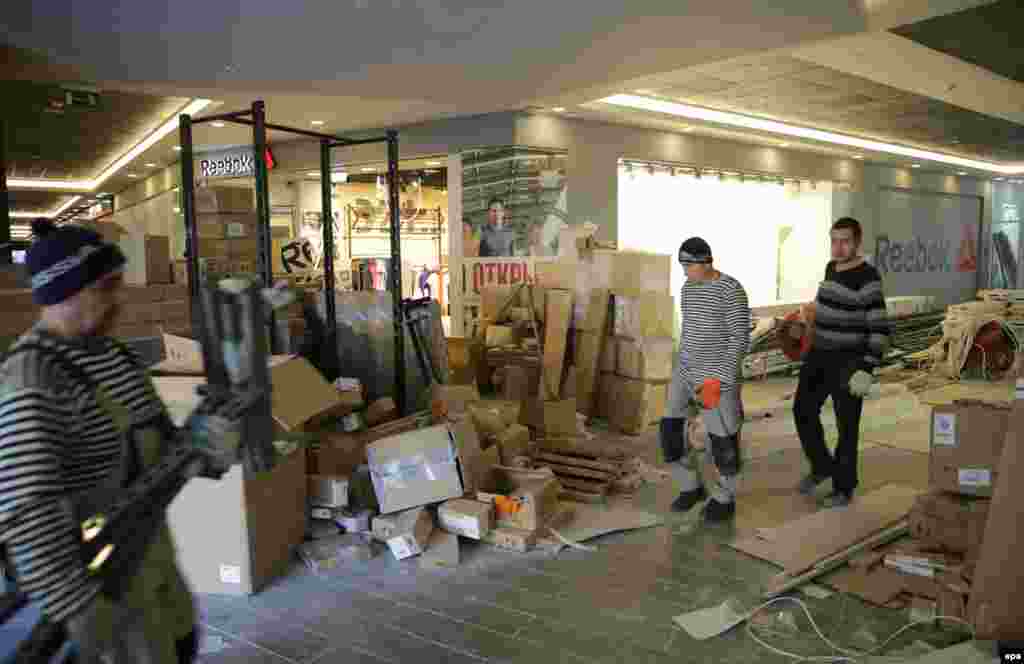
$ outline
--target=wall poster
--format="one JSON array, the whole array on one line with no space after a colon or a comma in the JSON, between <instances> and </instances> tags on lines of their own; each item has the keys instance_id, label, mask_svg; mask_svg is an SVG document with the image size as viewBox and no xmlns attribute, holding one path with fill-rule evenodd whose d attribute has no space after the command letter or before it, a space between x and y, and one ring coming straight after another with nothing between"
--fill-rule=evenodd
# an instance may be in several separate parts
<instances>
[{"instance_id":1,"label":"wall poster","mask_svg":"<svg viewBox=\"0 0 1024 664\"><path fill-rule=\"evenodd\" d=\"M449 180L459 179L461 195L456 196L455 185L450 188L450 202L458 204L450 206L450 219L461 219L462 224L453 224L451 246L462 276L452 298L455 335L470 336L475 333L478 323L481 288L486 285L512 285L533 279L535 261L556 258L560 230L568 225L567 209L566 152L514 146L471 149L459 155L457 161L449 160Z\"/></svg>"}]
</instances>

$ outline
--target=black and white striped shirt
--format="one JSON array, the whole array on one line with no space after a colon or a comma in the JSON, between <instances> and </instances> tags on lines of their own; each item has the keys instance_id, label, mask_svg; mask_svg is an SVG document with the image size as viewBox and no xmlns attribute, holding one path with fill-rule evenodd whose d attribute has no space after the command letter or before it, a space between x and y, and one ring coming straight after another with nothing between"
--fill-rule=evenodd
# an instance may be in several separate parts
<instances>
[{"instance_id":1,"label":"black and white striped shirt","mask_svg":"<svg viewBox=\"0 0 1024 664\"><path fill-rule=\"evenodd\" d=\"M880 274L875 267L865 262L858 266L844 271L836 270L834 262L830 262L826 269L825 280L820 284L816 300L813 350L859 354L868 371L880 365L889 342L890 330Z\"/></svg>"},{"instance_id":2,"label":"black and white striped shirt","mask_svg":"<svg viewBox=\"0 0 1024 664\"><path fill-rule=\"evenodd\" d=\"M698 386L709 378L718 378L725 388L736 386L741 374L742 360L750 348L751 316L747 295L742 285L735 278L721 273L719 278L705 282L687 281L680 290L681 326L679 372L690 385Z\"/></svg>"},{"instance_id":3,"label":"black and white striped shirt","mask_svg":"<svg viewBox=\"0 0 1024 664\"><path fill-rule=\"evenodd\" d=\"M114 401L124 407L137 422L147 420L165 408L137 359L108 339L92 339L88 346L71 343L44 332L37 326L21 337L10 350L11 355L0 369L0 528L21 589L53 620L64 620L85 608L98 591L98 585L89 579L79 553L81 526L60 504L58 500L102 485L121 462L124 440L112 413L102 407L92 387L68 375L53 354L32 349L14 353L23 344L36 344L47 349L59 350Z\"/></svg>"}]
</instances>

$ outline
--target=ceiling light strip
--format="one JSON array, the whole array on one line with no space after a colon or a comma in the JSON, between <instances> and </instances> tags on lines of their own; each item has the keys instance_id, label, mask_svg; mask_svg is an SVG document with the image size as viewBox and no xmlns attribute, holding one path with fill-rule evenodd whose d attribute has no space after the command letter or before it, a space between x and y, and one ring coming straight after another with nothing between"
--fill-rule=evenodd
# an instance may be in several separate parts
<instances>
[{"instance_id":1,"label":"ceiling light strip","mask_svg":"<svg viewBox=\"0 0 1024 664\"><path fill-rule=\"evenodd\" d=\"M52 211L44 212L35 212L13 211L9 213L10 218L19 219L35 219L40 217L50 219L56 218L80 200L83 196L73 196L60 206Z\"/></svg>"},{"instance_id":2,"label":"ceiling light strip","mask_svg":"<svg viewBox=\"0 0 1024 664\"><path fill-rule=\"evenodd\" d=\"M108 166L91 180L61 180L26 178L7 178L8 189L39 189L69 191L93 191L126 165L173 131L179 127L179 115L183 114L194 115L211 104L213 100L203 99L194 99L174 115Z\"/></svg>"},{"instance_id":3,"label":"ceiling light strip","mask_svg":"<svg viewBox=\"0 0 1024 664\"><path fill-rule=\"evenodd\" d=\"M619 160L619 168L628 172L634 169L645 169L668 174L703 175L712 175L775 183L783 182L827 182L837 185L852 185L851 182L832 178L810 177L801 177L776 173L745 170L740 171L681 162L671 162L645 159L623 158Z\"/></svg>"},{"instance_id":4,"label":"ceiling light strip","mask_svg":"<svg viewBox=\"0 0 1024 664\"><path fill-rule=\"evenodd\" d=\"M720 124L767 132L872 151L919 159L1008 175L1024 173L1024 164L1004 165L952 156L925 150L865 139L758 118L679 103L626 94L619 94L600 99L598 103L671 115Z\"/></svg>"}]
</instances>

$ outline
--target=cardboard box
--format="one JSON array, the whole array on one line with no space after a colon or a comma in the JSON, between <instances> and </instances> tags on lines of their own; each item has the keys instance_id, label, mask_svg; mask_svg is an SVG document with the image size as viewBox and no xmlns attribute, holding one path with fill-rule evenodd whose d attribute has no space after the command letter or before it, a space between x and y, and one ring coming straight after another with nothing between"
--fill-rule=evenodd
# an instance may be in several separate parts
<instances>
[{"instance_id":1,"label":"cardboard box","mask_svg":"<svg viewBox=\"0 0 1024 664\"><path fill-rule=\"evenodd\" d=\"M977 401L960 401L949 405L935 406L932 413L929 469L930 489L979 496L992 496L999 479L998 465L1005 441L1010 412L1009 406L1004 403L989 403Z\"/></svg>"},{"instance_id":2,"label":"cardboard box","mask_svg":"<svg viewBox=\"0 0 1024 664\"><path fill-rule=\"evenodd\" d=\"M602 335L607 333L608 320L610 313L611 293L608 289L597 288L590 290L588 297L583 297L577 288L576 307L577 311L576 322L576 330L595 333Z\"/></svg>"},{"instance_id":3,"label":"cardboard box","mask_svg":"<svg viewBox=\"0 0 1024 664\"><path fill-rule=\"evenodd\" d=\"M613 316L613 336L640 339L651 337L674 337L674 301L671 295L651 292L614 291L613 296L614 309Z\"/></svg>"},{"instance_id":4,"label":"cardboard box","mask_svg":"<svg viewBox=\"0 0 1024 664\"><path fill-rule=\"evenodd\" d=\"M431 534L426 547L419 560L421 569L431 570L436 569L452 569L458 566L460 558L459 544L457 535L440 530L434 530Z\"/></svg>"},{"instance_id":5,"label":"cardboard box","mask_svg":"<svg viewBox=\"0 0 1024 664\"><path fill-rule=\"evenodd\" d=\"M474 500L462 499L456 499L446 502L438 508L438 521L441 528L451 533L472 539L483 540L494 527L494 506Z\"/></svg>"},{"instance_id":6,"label":"cardboard box","mask_svg":"<svg viewBox=\"0 0 1024 664\"><path fill-rule=\"evenodd\" d=\"M558 499L562 489L560 482L550 472L532 471L522 471L505 468L495 469L495 483L492 487L492 493L504 496L509 500L496 504L495 515L497 526L515 528L530 531L536 531L546 524L559 508ZM502 509L503 505L515 505L510 509Z\"/></svg>"},{"instance_id":7,"label":"cardboard box","mask_svg":"<svg viewBox=\"0 0 1024 664\"><path fill-rule=\"evenodd\" d=\"M310 504L318 507L341 508L348 506L349 482L349 477L328 475L310 474L307 478L307 490Z\"/></svg>"},{"instance_id":8,"label":"cardboard box","mask_svg":"<svg viewBox=\"0 0 1024 664\"><path fill-rule=\"evenodd\" d=\"M514 327L510 326L492 324L487 326L486 331L486 345L489 349L518 344L518 336Z\"/></svg>"},{"instance_id":9,"label":"cardboard box","mask_svg":"<svg viewBox=\"0 0 1024 664\"><path fill-rule=\"evenodd\" d=\"M305 454L297 451L285 457L273 470L261 473L250 473L237 463L219 480L196 478L189 481L167 509L167 520L176 545L178 563L193 592L234 595L250 595L259 591L275 578L286 572L291 561L294 547L302 543L305 536L308 510L306 489Z\"/></svg>"},{"instance_id":10,"label":"cardboard box","mask_svg":"<svg viewBox=\"0 0 1024 664\"><path fill-rule=\"evenodd\" d=\"M434 383L433 388L433 399L443 401L447 406L448 415L462 414L468 412L468 408L469 404L480 400L480 394L475 384L465 385L455 385L449 384L443 385Z\"/></svg>"},{"instance_id":11,"label":"cardboard box","mask_svg":"<svg viewBox=\"0 0 1024 664\"><path fill-rule=\"evenodd\" d=\"M535 266L535 273L534 280L537 286L548 289L561 289L575 291L577 287L577 275L581 269L579 263L574 261L536 261Z\"/></svg>"},{"instance_id":12,"label":"cardboard box","mask_svg":"<svg viewBox=\"0 0 1024 664\"><path fill-rule=\"evenodd\" d=\"M374 427L387 422L392 421L398 418L398 410L394 400L389 397L385 397L375 401L369 405L365 414L366 422L368 427Z\"/></svg>"},{"instance_id":13,"label":"cardboard box","mask_svg":"<svg viewBox=\"0 0 1024 664\"><path fill-rule=\"evenodd\" d=\"M978 498L937 491L933 491L918 498L908 516L910 534L916 540L928 546L963 555L968 559L976 558L983 540L991 501L986 498Z\"/></svg>"},{"instance_id":14,"label":"cardboard box","mask_svg":"<svg viewBox=\"0 0 1024 664\"><path fill-rule=\"evenodd\" d=\"M500 453L501 464L506 466L511 465L514 458L520 456L525 456L529 453L530 445L530 433L528 428L518 424L514 424L497 437L497 443Z\"/></svg>"},{"instance_id":15,"label":"cardboard box","mask_svg":"<svg viewBox=\"0 0 1024 664\"><path fill-rule=\"evenodd\" d=\"M539 391L540 366L506 365L505 370L505 378L502 388L502 395L505 400L518 402L528 398L537 396Z\"/></svg>"},{"instance_id":16,"label":"cardboard box","mask_svg":"<svg viewBox=\"0 0 1024 664\"><path fill-rule=\"evenodd\" d=\"M431 513L423 507L419 507L396 514L393 523L393 529L386 541L389 548L396 559L401 560L421 554L425 550L430 537L434 530L434 522Z\"/></svg>"},{"instance_id":17,"label":"cardboard box","mask_svg":"<svg viewBox=\"0 0 1024 664\"><path fill-rule=\"evenodd\" d=\"M491 483L491 475L493 466L500 463L497 446L492 445L488 450L484 448L477 430L471 416L464 414L451 418L448 426L455 444L459 459L463 488L466 493L472 493Z\"/></svg>"},{"instance_id":18,"label":"cardboard box","mask_svg":"<svg viewBox=\"0 0 1024 664\"><path fill-rule=\"evenodd\" d=\"M1000 481L995 487L978 561L974 571L968 609L969 618L976 629L976 639L1019 640L1024 639L1024 604L1020 601L1024 593L1024 565L1021 565L1019 543L1021 519L1021 507L1024 503L1024 484L1018 481ZM1024 475L1024 456L1021 441L1024 436L1024 402L1017 400L1014 405L1007 427L1005 444L998 468L1000 477L1016 479Z\"/></svg>"},{"instance_id":19,"label":"cardboard box","mask_svg":"<svg viewBox=\"0 0 1024 664\"><path fill-rule=\"evenodd\" d=\"M200 238L198 245L199 251L199 256L203 258L220 259L226 259L230 256L228 240L224 239L218 239Z\"/></svg>"},{"instance_id":20,"label":"cardboard box","mask_svg":"<svg viewBox=\"0 0 1024 664\"><path fill-rule=\"evenodd\" d=\"M607 418L611 427L616 430L629 435L636 435L645 430L650 424L658 422L664 415L667 399L668 383L659 383L640 381L612 374L602 374L599 401L601 407L601 415Z\"/></svg>"},{"instance_id":21,"label":"cardboard box","mask_svg":"<svg viewBox=\"0 0 1024 664\"><path fill-rule=\"evenodd\" d=\"M647 337L639 339L620 338L615 340L616 358L614 372L625 377L647 381L667 381L671 379L674 356L674 340L670 338Z\"/></svg>"},{"instance_id":22,"label":"cardboard box","mask_svg":"<svg viewBox=\"0 0 1024 664\"><path fill-rule=\"evenodd\" d=\"M537 543L537 532L515 528L503 527L496 527L483 538L484 542L503 549L523 553L527 552Z\"/></svg>"},{"instance_id":23,"label":"cardboard box","mask_svg":"<svg viewBox=\"0 0 1024 664\"><path fill-rule=\"evenodd\" d=\"M196 188L194 194L196 214L215 213L252 213L255 209L255 194L253 189L248 187L204 187Z\"/></svg>"},{"instance_id":24,"label":"cardboard box","mask_svg":"<svg viewBox=\"0 0 1024 664\"><path fill-rule=\"evenodd\" d=\"M169 238L165 236L147 235L145 239L145 252L147 284L170 284L173 280Z\"/></svg>"},{"instance_id":25,"label":"cardboard box","mask_svg":"<svg viewBox=\"0 0 1024 664\"><path fill-rule=\"evenodd\" d=\"M671 269L675 256L634 251L624 251L595 249L586 265L587 275L586 279L591 288L598 289L651 291L668 294L671 288Z\"/></svg>"},{"instance_id":26,"label":"cardboard box","mask_svg":"<svg viewBox=\"0 0 1024 664\"><path fill-rule=\"evenodd\" d=\"M555 401L542 401L531 398L523 401L520 417L520 423L548 436L568 436L577 434L576 399L567 399Z\"/></svg>"},{"instance_id":27,"label":"cardboard box","mask_svg":"<svg viewBox=\"0 0 1024 664\"><path fill-rule=\"evenodd\" d=\"M401 434L378 441L368 446L367 456L374 487L383 515L459 497L463 494L464 489L455 442L447 426L441 425Z\"/></svg>"},{"instance_id":28,"label":"cardboard box","mask_svg":"<svg viewBox=\"0 0 1024 664\"><path fill-rule=\"evenodd\" d=\"M513 302L509 303L509 299L517 290L517 286L497 285L490 285L482 287L480 297L481 297L480 318L491 323L499 323L498 314L504 308L513 307L520 301L520 294L524 291L520 288Z\"/></svg>"},{"instance_id":29,"label":"cardboard box","mask_svg":"<svg viewBox=\"0 0 1024 664\"><path fill-rule=\"evenodd\" d=\"M310 450L310 472L326 474L347 475L354 473L357 467L367 463L366 449L368 445L385 438L432 425L430 414L415 414L410 416L372 428L352 433L333 431L322 431L319 435L320 439L319 444Z\"/></svg>"}]
</instances>

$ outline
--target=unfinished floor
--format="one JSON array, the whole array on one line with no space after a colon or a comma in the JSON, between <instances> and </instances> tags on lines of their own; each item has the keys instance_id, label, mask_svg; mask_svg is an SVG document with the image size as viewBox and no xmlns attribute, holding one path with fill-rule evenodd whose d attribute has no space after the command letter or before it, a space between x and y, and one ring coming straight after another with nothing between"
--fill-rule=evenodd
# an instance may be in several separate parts
<instances>
[{"instance_id":1,"label":"unfinished floor","mask_svg":"<svg viewBox=\"0 0 1024 664\"><path fill-rule=\"evenodd\" d=\"M630 503L665 516L662 526L595 539L596 552L566 550L556 556L544 553L514 554L463 541L461 565L455 570L423 571L415 560L397 562L383 550L369 563L352 564L317 577L296 563L288 575L252 598L198 597L203 625L202 662L207 663L411 662L431 663L518 662L533 664L584 662L678 663L683 662L779 662L792 661L759 645L741 628L707 641L696 641L672 623L672 616L732 599L746 607L758 606L760 584L779 570L725 546L735 535L757 527L769 527L816 509L813 500L794 495L793 488L805 468L784 397L793 391L793 381L775 381L752 386L746 392L749 414L774 416L749 422L744 433L746 462L735 524L708 527L689 515L671 514L667 509L676 492L670 485L648 485ZM862 453L861 491L895 481L922 488L927 486L927 409L918 397L896 388L866 405ZM802 597L821 630L843 647L870 651L908 622L908 611L878 608L837 592L824 599ZM806 619L790 605L775 606L770 626L758 628L762 639L783 650L806 656L834 654L814 633ZM910 630L889 645L885 651L948 646L966 637L927 626ZM651 464L659 461L654 433L628 440Z\"/></svg>"}]
</instances>

